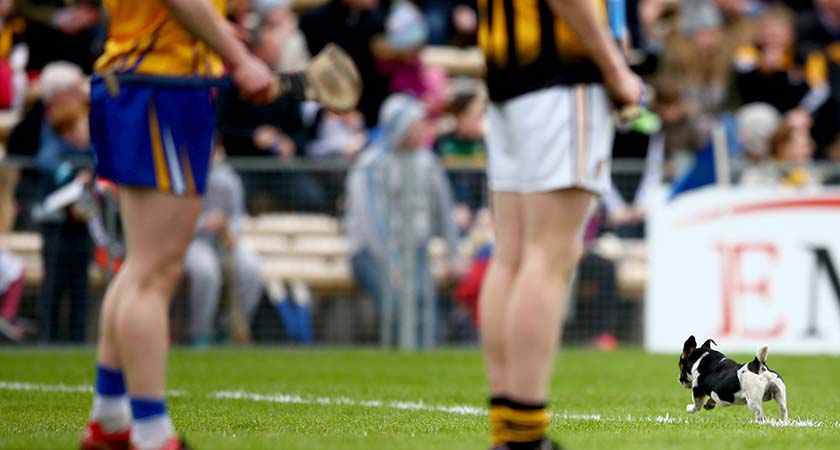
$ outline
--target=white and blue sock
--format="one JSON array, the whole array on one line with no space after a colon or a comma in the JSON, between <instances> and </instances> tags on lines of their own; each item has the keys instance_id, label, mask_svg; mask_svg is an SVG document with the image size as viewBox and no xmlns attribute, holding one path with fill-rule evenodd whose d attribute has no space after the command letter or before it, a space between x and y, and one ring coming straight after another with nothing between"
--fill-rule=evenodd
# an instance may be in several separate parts
<instances>
[{"instance_id":1,"label":"white and blue sock","mask_svg":"<svg viewBox=\"0 0 840 450\"><path fill-rule=\"evenodd\" d=\"M133 417L131 440L132 444L139 450L159 450L174 433L174 429L166 408L166 403L164 399L133 397L129 400Z\"/></svg>"},{"instance_id":2,"label":"white and blue sock","mask_svg":"<svg viewBox=\"0 0 840 450\"><path fill-rule=\"evenodd\" d=\"M91 420L98 423L105 432L113 433L127 429L131 422L131 413L123 373L118 369L109 368L98 364L96 370L96 383Z\"/></svg>"}]
</instances>

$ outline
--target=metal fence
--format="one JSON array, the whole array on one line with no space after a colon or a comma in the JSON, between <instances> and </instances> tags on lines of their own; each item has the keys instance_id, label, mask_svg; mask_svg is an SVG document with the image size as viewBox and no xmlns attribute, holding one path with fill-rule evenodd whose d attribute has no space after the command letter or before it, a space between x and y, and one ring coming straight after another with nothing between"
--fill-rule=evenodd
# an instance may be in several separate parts
<instances>
[{"instance_id":1,"label":"metal fence","mask_svg":"<svg viewBox=\"0 0 840 450\"><path fill-rule=\"evenodd\" d=\"M407 256L387 270L386 280L401 279L395 293L384 289L384 300L377 301L366 286L344 234L343 217L347 207L346 181L349 163L341 160L305 160L289 161L242 159L228 161L242 180L249 218L242 225L242 244L250 251L259 274L256 301L244 300L243 279L225 275L225 257L238 264L237 257L212 244L207 252L193 260L220 279L220 288L203 293L217 298L195 299L196 286L205 287L200 268L186 272L171 310L173 342L201 346L249 341L259 344L322 345L381 345L405 348L477 344L476 297L484 260L493 251L484 172L481 167L451 167L446 169L456 206L450 213L458 228L462 279L446 277L442 241L432 240L427 260ZM119 257L119 226L106 214L100 217L98 228L79 223L47 224L32 213L38 210L38 176L28 161L16 165L21 177L15 194L19 210L13 231L3 238L3 249L22 260L26 269L23 293L14 321L24 333L22 342L57 343L93 343L96 335L96 316L107 282L117 268L110 263ZM566 345L635 345L641 341L641 313L644 277L643 223L614 228L599 213L592 224L590 236L603 236L606 231L624 238L593 240L580 265L569 308L564 340ZM631 199L643 172L643 161L615 161L613 181L624 198ZM229 304L240 303L237 315L244 316L249 326L247 337L234 329ZM418 273L418 264L432 267L426 284ZM405 308L406 299L427 298L412 308ZM97 198L98 212L108 208L107 199ZM0 339L0 345L11 343L10 339ZM417 242L402 242L411 248Z\"/></svg>"}]
</instances>

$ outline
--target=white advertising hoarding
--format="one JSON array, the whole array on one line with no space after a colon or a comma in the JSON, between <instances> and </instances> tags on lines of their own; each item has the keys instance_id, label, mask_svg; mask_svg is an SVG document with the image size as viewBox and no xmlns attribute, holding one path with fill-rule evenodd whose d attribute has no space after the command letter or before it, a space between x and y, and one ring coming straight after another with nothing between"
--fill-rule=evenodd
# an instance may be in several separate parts
<instances>
[{"instance_id":1,"label":"white advertising hoarding","mask_svg":"<svg viewBox=\"0 0 840 450\"><path fill-rule=\"evenodd\" d=\"M649 220L649 273L645 309L645 348L651 352L679 353L686 338L693 333L700 342L708 338L714 338L724 352L753 352L762 344L769 344L771 353L840 353L840 195L840 191L825 191L810 193L769 189L711 188L683 195L657 211Z\"/></svg>"}]
</instances>

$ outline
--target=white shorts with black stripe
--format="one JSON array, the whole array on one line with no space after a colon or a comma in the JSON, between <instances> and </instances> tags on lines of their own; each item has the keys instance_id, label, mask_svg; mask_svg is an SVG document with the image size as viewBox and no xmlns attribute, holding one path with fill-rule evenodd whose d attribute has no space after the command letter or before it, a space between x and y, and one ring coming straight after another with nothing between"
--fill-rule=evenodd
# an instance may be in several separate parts
<instances>
[{"instance_id":1,"label":"white shorts with black stripe","mask_svg":"<svg viewBox=\"0 0 840 450\"><path fill-rule=\"evenodd\" d=\"M487 112L488 184L491 191L524 193L541 192L571 188L580 188L599 194L606 192L610 185L610 160L613 137L613 126L608 97L603 86L598 84L559 86L535 91L501 103L489 103Z\"/></svg>"}]
</instances>

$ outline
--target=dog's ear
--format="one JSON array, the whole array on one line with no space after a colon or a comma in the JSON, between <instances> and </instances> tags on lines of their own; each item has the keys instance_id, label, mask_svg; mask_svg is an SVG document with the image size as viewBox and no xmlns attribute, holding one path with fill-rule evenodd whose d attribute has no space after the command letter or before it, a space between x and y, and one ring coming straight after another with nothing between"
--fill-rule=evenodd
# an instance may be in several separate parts
<instances>
[{"instance_id":1,"label":"dog's ear","mask_svg":"<svg viewBox=\"0 0 840 450\"><path fill-rule=\"evenodd\" d=\"M688 338L684 344L682 357L685 358L689 356L697 347L697 343L695 338L693 335Z\"/></svg>"},{"instance_id":2,"label":"dog's ear","mask_svg":"<svg viewBox=\"0 0 840 450\"><path fill-rule=\"evenodd\" d=\"M714 344L715 346L719 345L712 339L708 339L702 344L701 348L710 349L711 349L711 345Z\"/></svg>"}]
</instances>

